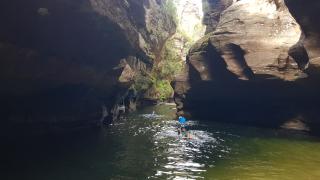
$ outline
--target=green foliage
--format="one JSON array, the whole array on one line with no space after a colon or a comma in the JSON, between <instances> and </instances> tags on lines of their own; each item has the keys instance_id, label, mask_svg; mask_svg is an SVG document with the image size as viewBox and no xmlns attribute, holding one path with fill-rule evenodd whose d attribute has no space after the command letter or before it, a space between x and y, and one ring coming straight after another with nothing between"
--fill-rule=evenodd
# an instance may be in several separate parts
<instances>
[{"instance_id":1,"label":"green foliage","mask_svg":"<svg viewBox=\"0 0 320 180\"><path fill-rule=\"evenodd\" d=\"M144 73L136 76L135 81L133 88L140 94L144 94L146 97L163 101L171 98L173 93L173 89L170 84L174 79L177 74L181 73L184 66L184 62L181 58L181 49L176 47L175 42L177 41L173 38L166 41L166 43L162 51L161 57L159 62L154 64L153 70L149 73ZM177 9L174 0L166 0L163 5L164 10L174 21L178 26L178 20ZM187 36L189 35L183 31L178 29L177 35L178 33L182 39L184 45L189 47L183 47L185 51L185 49L191 47L192 37ZM158 34L159 32L156 31L152 33Z\"/></svg>"},{"instance_id":2,"label":"green foliage","mask_svg":"<svg viewBox=\"0 0 320 180\"><path fill-rule=\"evenodd\" d=\"M173 93L173 89L170 84L171 81L169 80L164 79L160 79L160 77L156 71L151 72L153 73L147 74L149 73L140 74L135 77L135 81L132 87L131 88L141 95L142 94L147 93L147 97L160 100L160 101L164 101L170 98L172 98L171 97Z\"/></svg>"},{"instance_id":3,"label":"green foliage","mask_svg":"<svg viewBox=\"0 0 320 180\"><path fill-rule=\"evenodd\" d=\"M182 61L178 51L176 47L175 46L174 41L175 40L171 39L166 43L162 52L162 56L161 61L157 64L155 64L153 68L151 73L147 75L148 82L152 81L151 82L151 87L149 83L147 83L150 86L143 86L145 87L149 87L148 93L147 96L162 101L166 100L172 97L173 92L173 88L172 88L170 83L174 80L175 75L176 75L182 71L184 62ZM147 80L143 80L144 83Z\"/></svg>"},{"instance_id":4,"label":"green foliage","mask_svg":"<svg viewBox=\"0 0 320 180\"><path fill-rule=\"evenodd\" d=\"M153 83L152 78L150 78L147 74L143 75L145 74L139 74L135 76L134 83L132 87L133 89L139 93L142 93L146 91L151 87Z\"/></svg>"},{"instance_id":5,"label":"green foliage","mask_svg":"<svg viewBox=\"0 0 320 180\"><path fill-rule=\"evenodd\" d=\"M185 43L193 42L194 41L191 36L190 38L190 34L189 36L186 31L183 30L179 27L177 31L178 31L177 34L178 34L183 38Z\"/></svg>"},{"instance_id":6,"label":"green foliage","mask_svg":"<svg viewBox=\"0 0 320 180\"><path fill-rule=\"evenodd\" d=\"M177 34L183 39L183 47L185 51L186 49L186 51L190 49L193 44L195 43L194 39L189 35L188 34L188 33L183 30L182 31L179 27L178 29L178 30Z\"/></svg>"},{"instance_id":7,"label":"green foliage","mask_svg":"<svg viewBox=\"0 0 320 180\"><path fill-rule=\"evenodd\" d=\"M178 22L177 9L175 5L174 0L166 0L164 4L164 8L165 12L167 12L168 15L172 18L176 25L177 23L178 25Z\"/></svg>"},{"instance_id":8,"label":"green foliage","mask_svg":"<svg viewBox=\"0 0 320 180\"><path fill-rule=\"evenodd\" d=\"M162 56L162 60L158 65L158 76L162 79L173 80L175 75L176 75L182 71L183 67L183 63L180 56L175 47L174 41L172 38L170 41L169 39L165 45Z\"/></svg>"},{"instance_id":9,"label":"green foliage","mask_svg":"<svg viewBox=\"0 0 320 180\"><path fill-rule=\"evenodd\" d=\"M154 87L153 87L155 91L155 97L160 100L163 101L170 98L172 96L173 90L170 84L170 81L168 80L158 80L154 83Z\"/></svg>"}]
</instances>

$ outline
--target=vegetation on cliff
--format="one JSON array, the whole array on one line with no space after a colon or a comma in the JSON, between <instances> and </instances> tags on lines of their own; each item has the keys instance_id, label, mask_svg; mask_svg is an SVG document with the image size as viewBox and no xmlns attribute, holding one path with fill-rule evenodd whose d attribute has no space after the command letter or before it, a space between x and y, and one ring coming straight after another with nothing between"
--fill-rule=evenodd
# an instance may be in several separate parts
<instances>
[{"instance_id":1,"label":"vegetation on cliff","mask_svg":"<svg viewBox=\"0 0 320 180\"><path fill-rule=\"evenodd\" d=\"M177 8L175 4L174 0L166 0L166 2L165 2L163 7L165 12L172 18L175 23L175 24L179 24L178 23Z\"/></svg>"},{"instance_id":2,"label":"vegetation on cliff","mask_svg":"<svg viewBox=\"0 0 320 180\"><path fill-rule=\"evenodd\" d=\"M154 61L154 65L150 71L139 72L134 79L134 83L131 88L135 90L139 95L141 97L149 99L164 101L171 98L173 95L173 89L170 84L174 78L175 74L181 71L182 67L182 63L180 59L175 50L174 43L170 37L164 45L162 49L159 57L155 57L154 59L159 59L156 61ZM164 10L174 22L177 26L178 21L177 14L177 9L173 0L167 0L163 5Z\"/></svg>"},{"instance_id":3,"label":"vegetation on cliff","mask_svg":"<svg viewBox=\"0 0 320 180\"><path fill-rule=\"evenodd\" d=\"M202 25L202 13L201 11L202 5L194 2L192 3L179 0L167 0L163 5L164 10L173 20L176 25L176 33L167 39L161 51L160 57L155 57L156 60L151 71L140 73L135 79L135 83L132 87L140 94L144 97L150 99L163 101L169 99L173 96L173 88L171 87L171 83L175 78L175 76L181 73L184 67L186 56L192 44L202 36L204 32L204 28Z\"/></svg>"},{"instance_id":4,"label":"vegetation on cliff","mask_svg":"<svg viewBox=\"0 0 320 180\"><path fill-rule=\"evenodd\" d=\"M171 87L171 83L174 79L175 75L181 72L184 63L176 52L172 40L168 40L163 50L161 60L159 63L155 64L151 72L145 72L138 74L135 78L133 87L139 94L144 96L145 98L158 100L163 101L171 98L173 94L173 88Z\"/></svg>"}]
</instances>

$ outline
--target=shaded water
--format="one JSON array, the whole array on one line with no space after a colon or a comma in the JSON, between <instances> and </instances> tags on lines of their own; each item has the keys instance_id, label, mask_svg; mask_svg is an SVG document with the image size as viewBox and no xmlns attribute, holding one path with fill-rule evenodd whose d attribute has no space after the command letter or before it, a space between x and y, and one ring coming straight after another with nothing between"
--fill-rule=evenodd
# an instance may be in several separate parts
<instances>
[{"instance_id":1,"label":"shaded water","mask_svg":"<svg viewBox=\"0 0 320 180\"><path fill-rule=\"evenodd\" d=\"M284 131L253 128L227 124L221 124L205 122L189 121L188 127L192 136L192 140L186 140L177 135L176 129L177 123L173 118L175 113L172 106L152 106L127 116L112 125L107 129L95 129L85 132L51 136L27 138L20 139L17 143L11 143L7 148L4 171L0 174L0 179L65 180L85 180L130 179L201 179L224 180L236 179L243 180L303 180L320 180L320 140L303 134Z\"/></svg>"}]
</instances>

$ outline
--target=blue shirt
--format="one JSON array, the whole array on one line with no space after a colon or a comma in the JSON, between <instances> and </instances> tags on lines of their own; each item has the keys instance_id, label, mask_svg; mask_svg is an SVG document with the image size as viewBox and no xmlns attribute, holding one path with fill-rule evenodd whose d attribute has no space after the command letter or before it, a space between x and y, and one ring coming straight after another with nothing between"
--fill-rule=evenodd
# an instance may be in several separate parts
<instances>
[{"instance_id":1,"label":"blue shirt","mask_svg":"<svg viewBox=\"0 0 320 180\"><path fill-rule=\"evenodd\" d=\"M184 117L179 117L178 121L180 121L178 122L182 124L186 123L186 118Z\"/></svg>"}]
</instances>

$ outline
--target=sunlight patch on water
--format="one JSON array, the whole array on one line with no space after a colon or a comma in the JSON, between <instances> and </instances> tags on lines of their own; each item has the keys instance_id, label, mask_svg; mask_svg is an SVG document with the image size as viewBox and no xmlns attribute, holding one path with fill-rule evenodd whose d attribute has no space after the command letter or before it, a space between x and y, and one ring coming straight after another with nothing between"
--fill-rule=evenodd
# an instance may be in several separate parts
<instances>
[{"instance_id":1,"label":"sunlight patch on water","mask_svg":"<svg viewBox=\"0 0 320 180\"><path fill-rule=\"evenodd\" d=\"M153 113L151 114L144 114L140 115L141 117L152 120L157 119L159 119L165 116L161 115L160 115Z\"/></svg>"},{"instance_id":2,"label":"sunlight patch on water","mask_svg":"<svg viewBox=\"0 0 320 180\"><path fill-rule=\"evenodd\" d=\"M107 129L94 129L87 132L76 133L69 136L45 137L39 137L35 139L24 138L16 144L9 144L16 152L12 151L5 154L14 166L7 164L8 174L0 174L0 179L8 179L7 175L13 180L31 179L36 180L40 179L51 180L64 180L75 179L79 180L98 179L189 179L228 180L232 179L243 180L320 180L320 139L293 132L255 128L229 124L189 121L187 126L194 137L190 141L182 138L176 133L177 121L173 119L176 111L172 111L172 107L164 106L154 106L129 114L114 123ZM152 116L152 111L156 111Z\"/></svg>"},{"instance_id":3,"label":"sunlight patch on water","mask_svg":"<svg viewBox=\"0 0 320 180\"><path fill-rule=\"evenodd\" d=\"M199 159L208 159L208 156L203 156L203 150L208 150L205 152L214 152L209 148L215 148L214 144L217 144L217 139L215 139L211 133L205 131L193 129L188 132L192 134L192 139L185 139L180 136L177 132L178 122L175 120L169 120L165 121L162 121L158 127L158 131L153 136L156 145L155 150L161 149L162 152L158 154L157 160L160 159L161 161L157 162L156 166L158 167L156 174L149 178L182 179L203 179L201 174L206 171L206 165L203 160L199 161ZM193 121L188 121L187 126L190 129L199 123Z\"/></svg>"},{"instance_id":4,"label":"sunlight patch on water","mask_svg":"<svg viewBox=\"0 0 320 180\"><path fill-rule=\"evenodd\" d=\"M159 111L155 113L145 113L135 116L129 117L127 122L116 129L130 134L126 138L126 145L131 142L132 147L126 149L135 153L134 156L139 156L135 161L131 161L130 168L142 169L135 166L138 161L146 160L144 161L152 163L152 167L145 165L143 169L151 167L146 176L149 179L217 179L222 180L237 179L242 180L265 179L265 180L274 179L295 180L306 179L317 180L320 175L318 172L320 145L316 142L308 142L309 137L305 137L291 133L281 135L281 132L274 130L263 129L226 124L202 124L196 121L188 121L187 127L192 135L192 139L185 139L178 135L177 131L178 123L167 111ZM132 159L132 153L126 153L130 155L126 160L122 162L128 167L128 160ZM149 143L149 148L142 148ZM152 112L153 108L147 111ZM145 154L150 151L149 155Z\"/></svg>"}]
</instances>

